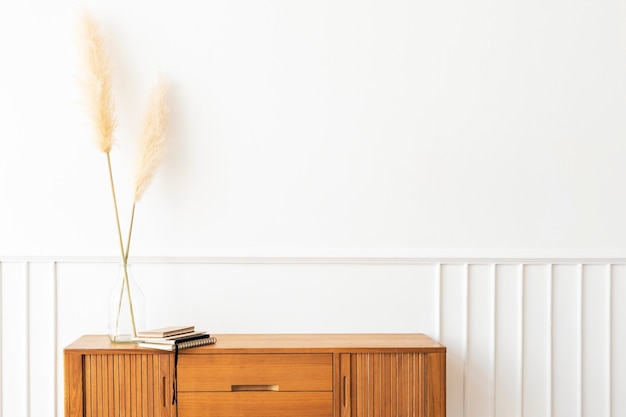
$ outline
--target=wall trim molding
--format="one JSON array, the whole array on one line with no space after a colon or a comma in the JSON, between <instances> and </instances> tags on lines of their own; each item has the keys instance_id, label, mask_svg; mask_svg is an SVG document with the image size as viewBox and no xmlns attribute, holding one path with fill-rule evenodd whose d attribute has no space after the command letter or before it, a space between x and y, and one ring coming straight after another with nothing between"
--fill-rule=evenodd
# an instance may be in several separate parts
<instances>
[{"instance_id":1,"label":"wall trim molding","mask_svg":"<svg viewBox=\"0 0 626 417\"><path fill-rule=\"evenodd\" d=\"M276 251L252 252L246 253L239 251L225 252L207 255L181 256L133 256L129 263L138 264L307 264L356 264L379 265L464 264L626 264L626 252L619 251L597 252L582 251L578 252L510 251L466 251L416 252L380 250L353 251L333 250L323 250L314 252ZM36 256L0 256L0 263L102 263L106 264L119 263L119 256L90 256L86 255L68 256Z\"/></svg>"}]
</instances>

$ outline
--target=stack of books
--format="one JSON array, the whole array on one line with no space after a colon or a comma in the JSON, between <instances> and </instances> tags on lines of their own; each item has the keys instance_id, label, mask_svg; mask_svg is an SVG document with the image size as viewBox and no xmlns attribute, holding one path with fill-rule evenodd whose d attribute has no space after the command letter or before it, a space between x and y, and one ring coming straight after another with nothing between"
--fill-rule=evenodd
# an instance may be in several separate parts
<instances>
[{"instance_id":1,"label":"stack of books","mask_svg":"<svg viewBox=\"0 0 626 417\"><path fill-rule=\"evenodd\" d=\"M196 331L194 326L170 326L161 328L139 332L137 337L141 340L138 345L139 347L157 349L171 351L212 344L217 342L216 338L203 331Z\"/></svg>"}]
</instances>

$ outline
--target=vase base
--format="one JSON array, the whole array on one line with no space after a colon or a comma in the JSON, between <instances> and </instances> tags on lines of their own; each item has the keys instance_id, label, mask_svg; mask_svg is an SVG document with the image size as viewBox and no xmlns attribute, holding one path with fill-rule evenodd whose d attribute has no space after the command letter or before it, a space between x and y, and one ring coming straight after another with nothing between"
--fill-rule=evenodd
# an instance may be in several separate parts
<instances>
[{"instance_id":1,"label":"vase base","mask_svg":"<svg viewBox=\"0 0 626 417\"><path fill-rule=\"evenodd\" d=\"M109 336L110 341L113 343L120 343L129 344L138 343L142 341L142 340L135 337L131 335L120 335L113 337Z\"/></svg>"}]
</instances>

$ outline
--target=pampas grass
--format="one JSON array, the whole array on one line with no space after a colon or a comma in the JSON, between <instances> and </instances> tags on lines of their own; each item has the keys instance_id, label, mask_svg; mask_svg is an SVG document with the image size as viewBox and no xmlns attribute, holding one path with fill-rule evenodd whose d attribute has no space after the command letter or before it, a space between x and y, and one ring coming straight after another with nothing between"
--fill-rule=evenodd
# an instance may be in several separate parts
<instances>
[{"instance_id":1,"label":"pampas grass","mask_svg":"<svg viewBox=\"0 0 626 417\"><path fill-rule=\"evenodd\" d=\"M113 146L113 136L116 126L115 107L112 95L112 72L105 46L98 24L91 15L84 13L82 21L83 58L85 69L84 73L83 86L85 88L88 105L95 126L98 145L101 151L108 154Z\"/></svg>"},{"instance_id":2,"label":"pampas grass","mask_svg":"<svg viewBox=\"0 0 626 417\"><path fill-rule=\"evenodd\" d=\"M156 82L151 92L144 121L142 134L139 143L138 162L138 166L135 177L134 201L139 202L148 187L151 183L161 163L164 146L164 140L168 119L168 109L166 101L167 85L160 77Z\"/></svg>"},{"instance_id":3,"label":"pampas grass","mask_svg":"<svg viewBox=\"0 0 626 417\"><path fill-rule=\"evenodd\" d=\"M132 208L129 232L126 247L125 259L127 262L134 221L136 204L141 200L146 190L151 183L159 167L162 160L162 156L165 143L165 132L167 128L168 116L168 109L166 101L167 84L160 77L153 87L149 98L147 111L145 116L142 133L139 143L138 156L138 163L135 175L134 198Z\"/></svg>"},{"instance_id":4,"label":"pampas grass","mask_svg":"<svg viewBox=\"0 0 626 417\"><path fill-rule=\"evenodd\" d=\"M125 287L127 292L134 337L138 337L128 275L128 259L136 206L153 180L162 159L168 111L166 103L166 85L160 78L152 90L139 143L139 155L130 222L126 247L123 242L110 154L114 144L114 133L117 124L112 89L112 73L105 47L105 43L97 23L90 14L84 13L82 20L82 47L84 67L83 82L88 108L95 128L97 143L100 150L106 154L108 170L116 221L118 238L123 267L124 278L120 294L123 294ZM119 297L119 304L117 310L117 322L121 311L122 297Z\"/></svg>"},{"instance_id":5,"label":"pampas grass","mask_svg":"<svg viewBox=\"0 0 626 417\"><path fill-rule=\"evenodd\" d=\"M96 133L97 143L100 150L106 154L110 186L113 200L119 245L122 258L125 256L115 188L110 154L113 144L113 138L116 125L115 109L112 94L112 73L104 40L97 22L90 14L84 13L82 17L82 48L84 69L82 82L85 92L88 107Z\"/></svg>"}]
</instances>

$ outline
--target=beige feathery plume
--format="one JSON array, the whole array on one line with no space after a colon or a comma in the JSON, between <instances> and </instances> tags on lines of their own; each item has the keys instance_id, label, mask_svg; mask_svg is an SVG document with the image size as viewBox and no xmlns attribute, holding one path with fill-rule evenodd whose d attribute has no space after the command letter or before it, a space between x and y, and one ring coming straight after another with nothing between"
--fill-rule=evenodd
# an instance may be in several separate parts
<instances>
[{"instance_id":1,"label":"beige feathery plume","mask_svg":"<svg viewBox=\"0 0 626 417\"><path fill-rule=\"evenodd\" d=\"M96 20L89 13L84 13L82 20L83 57L85 66L84 85L86 90L88 103L96 131L99 148L106 153L110 152L113 144L113 134L116 126L115 109L112 93L112 73L105 47L105 43Z\"/></svg>"},{"instance_id":2,"label":"beige feathery plume","mask_svg":"<svg viewBox=\"0 0 626 417\"><path fill-rule=\"evenodd\" d=\"M166 99L167 85L160 77L153 87L150 96L147 110L144 121L142 135L139 142L139 160L135 178L134 201L136 202L140 201L143 195L155 176L161 162L165 141L165 132L167 128L168 116L169 111L167 106Z\"/></svg>"},{"instance_id":3,"label":"beige feathery plume","mask_svg":"<svg viewBox=\"0 0 626 417\"><path fill-rule=\"evenodd\" d=\"M88 105L93 120L97 135L97 142L100 150L106 154L110 182L121 254L124 258L124 253L120 221L112 170L110 152L113 145L113 134L116 126L116 122L112 92L112 73L105 47L105 43L97 22L90 14L84 12L82 16L82 42L84 63L85 67L83 85L86 91Z\"/></svg>"},{"instance_id":4,"label":"beige feathery plume","mask_svg":"<svg viewBox=\"0 0 626 417\"><path fill-rule=\"evenodd\" d=\"M135 211L136 205L141 199L146 190L152 181L158 169L162 159L162 154L165 147L165 134L167 127L169 110L166 101L167 85L160 77L153 87L149 98L147 110L145 116L142 134L139 141L138 163L135 178L134 197L126 246L126 252L123 260L127 261L129 252L134 222Z\"/></svg>"}]
</instances>

